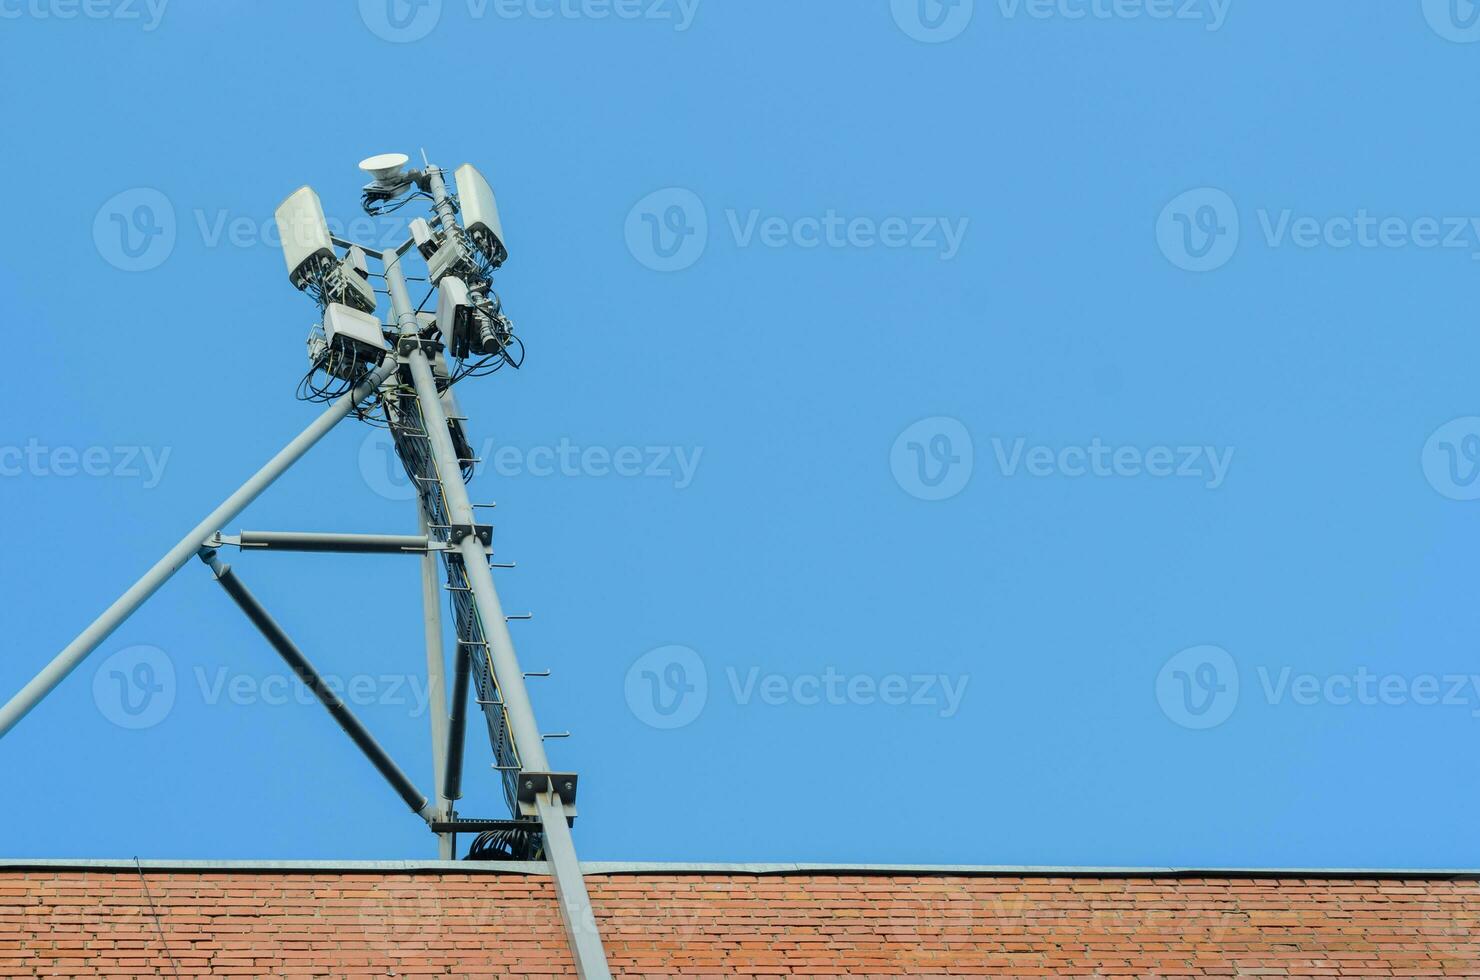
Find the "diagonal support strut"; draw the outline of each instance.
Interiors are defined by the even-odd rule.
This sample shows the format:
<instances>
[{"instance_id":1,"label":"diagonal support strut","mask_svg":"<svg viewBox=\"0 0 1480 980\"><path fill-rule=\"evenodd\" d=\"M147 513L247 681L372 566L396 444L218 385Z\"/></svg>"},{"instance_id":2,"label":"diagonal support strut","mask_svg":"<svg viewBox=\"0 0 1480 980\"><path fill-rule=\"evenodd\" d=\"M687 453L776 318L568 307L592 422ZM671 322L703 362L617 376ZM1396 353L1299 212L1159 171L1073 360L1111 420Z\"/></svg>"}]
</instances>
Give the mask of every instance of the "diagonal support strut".
<instances>
[{"instance_id":1,"label":"diagonal support strut","mask_svg":"<svg viewBox=\"0 0 1480 980\"><path fill-rule=\"evenodd\" d=\"M332 717L411 809L430 824L438 815L435 809L347 706L330 688L318 671L227 564L222 563L213 550L205 549L200 552L200 559L210 566L219 584L280 655L294 673L320 701Z\"/></svg>"},{"instance_id":2,"label":"diagonal support strut","mask_svg":"<svg viewBox=\"0 0 1480 980\"><path fill-rule=\"evenodd\" d=\"M144 575L63 650L0 710L0 739L4 736L195 555L201 547L221 528L232 521L361 402L375 392L396 371L397 361L391 356L356 389L333 403L308 427L184 537Z\"/></svg>"}]
</instances>

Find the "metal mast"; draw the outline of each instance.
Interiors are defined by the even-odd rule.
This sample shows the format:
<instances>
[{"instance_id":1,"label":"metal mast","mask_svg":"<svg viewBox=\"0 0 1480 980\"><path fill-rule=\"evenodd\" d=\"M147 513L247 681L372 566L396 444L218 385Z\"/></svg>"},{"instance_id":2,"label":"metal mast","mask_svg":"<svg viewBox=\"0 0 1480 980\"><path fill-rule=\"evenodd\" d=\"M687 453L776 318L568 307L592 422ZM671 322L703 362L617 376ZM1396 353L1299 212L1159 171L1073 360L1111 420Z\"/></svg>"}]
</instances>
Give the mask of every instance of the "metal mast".
<instances>
[{"instance_id":1,"label":"metal mast","mask_svg":"<svg viewBox=\"0 0 1480 980\"><path fill-rule=\"evenodd\" d=\"M385 252L331 236L316 194L307 186L292 194L276 212L291 282L317 300L323 319L309 338L310 371L300 386L300 398L329 404L317 420L191 531L0 710L1 738L195 554L207 564L224 589L403 800L437 834L440 857L454 857L457 833L493 833L508 857L543 859L548 863L578 975L589 979L611 976L569 828L576 815L577 775L552 771L492 573L492 547L492 526L480 522L465 485L475 466L453 392L455 383L521 363L523 350L493 288L492 274L508 257L492 189L470 164L458 168L455 198L440 167L406 171L406 156L386 153L360 164L374 179L363 190L367 213L384 214L422 197L431 203L433 221L413 219L406 243ZM218 554L225 546L251 552L336 552L414 556L420 564L430 704L435 799L423 795L325 682L312 663ZM417 495L420 535L361 535L248 531L226 536L222 530L345 416L387 424ZM469 693L484 715L510 818L472 821L458 816ZM403 260L414 252L425 259L437 302L435 315L412 304ZM440 592L446 589L452 609L454 677L450 699L445 674ZM377 259L390 301L392 325L379 322L367 258Z\"/></svg>"}]
</instances>

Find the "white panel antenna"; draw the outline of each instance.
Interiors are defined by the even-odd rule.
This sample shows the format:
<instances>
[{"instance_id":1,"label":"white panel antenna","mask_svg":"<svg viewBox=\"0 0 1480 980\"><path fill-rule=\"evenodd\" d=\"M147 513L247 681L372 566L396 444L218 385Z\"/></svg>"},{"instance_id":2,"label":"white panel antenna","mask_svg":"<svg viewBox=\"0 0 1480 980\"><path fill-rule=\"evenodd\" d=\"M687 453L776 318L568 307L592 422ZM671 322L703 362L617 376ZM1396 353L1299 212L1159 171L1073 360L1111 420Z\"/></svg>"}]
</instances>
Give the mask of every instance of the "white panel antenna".
<instances>
[{"instance_id":1,"label":"white panel antenna","mask_svg":"<svg viewBox=\"0 0 1480 980\"><path fill-rule=\"evenodd\" d=\"M438 244L436 236L426 218L414 218L408 225L410 235L418 251L424 259L429 259L435 252Z\"/></svg>"},{"instance_id":2,"label":"white panel antenna","mask_svg":"<svg viewBox=\"0 0 1480 980\"><path fill-rule=\"evenodd\" d=\"M378 362L390 348L384 337L382 324L376 317L338 303L330 303L326 309L324 319L325 339L331 347L341 344L357 348Z\"/></svg>"},{"instance_id":3,"label":"white panel antenna","mask_svg":"<svg viewBox=\"0 0 1480 980\"><path fill-rule=\"evenodd\" d=\"M504 235L493 190L488 182L478 170L470 164L463 164L454 174L465 229L495 269L508 257Z\"/></svg>"},{"instance_id":4,"label":"white panel antenna","mask_svg":"<svg viewBox=\"0 0 1480 980\"><path fill-rule=\"evenodd\" d=\"M292 194L276 209L275 218L290 278L295 286L301 289L311 273L321 265L324 258L333 263L335 256L331 236L319 197L311 187L305 185Z\"/></svg>"},{"instance_id":5,"label":"white panel antenna","mask_svg":"<svg viewBox=\"0 0 1480 980\"><path fill-rule=\"evenodd\" d=\"M428 269L430 278L433 283L439 283L446 277L463 269L469 264L469 253L460 236L445 236L440 246L428 260Z\"/></svg>"},{"instance_id":6,"label":"white panel antenna","mask_svg":"<svg viewBox=\"0 0 1480 980\"><path fill-rule=\"evenodd\" d=\"M359 245L350 246L346 256L340 264L340 286L334 290L336 299L365 313L373 313L378 305L375 292L369 281L369 271L365 252Z\"/></svg>"},{"instance_id":7,"label":"white panel antenna","mask_svg":"<svg viewBox=\"0 0 1480 980\"><path fill-rule=\"evenodd\" d=\"M358 379L366 373L367 365L371 368L383 359L390 346L385 340L382 324L375 316L340 303L330 302L325 309L323 324L324 341L323 368L331 375L347 380Z\"/></svg>"},{"instance_id":8,"label":"white panel antenna","mask_svg":"<svg viewBox=\"0 0 1480 980\"><path fill-rule=\"evenodd\" d=\"M461 279L454 276L447 276L441 280L436 321L441 332L444 346L456 356L467 351L469 324L474 312L474 305L467 286Z\"/></svg>"}]
</instances>

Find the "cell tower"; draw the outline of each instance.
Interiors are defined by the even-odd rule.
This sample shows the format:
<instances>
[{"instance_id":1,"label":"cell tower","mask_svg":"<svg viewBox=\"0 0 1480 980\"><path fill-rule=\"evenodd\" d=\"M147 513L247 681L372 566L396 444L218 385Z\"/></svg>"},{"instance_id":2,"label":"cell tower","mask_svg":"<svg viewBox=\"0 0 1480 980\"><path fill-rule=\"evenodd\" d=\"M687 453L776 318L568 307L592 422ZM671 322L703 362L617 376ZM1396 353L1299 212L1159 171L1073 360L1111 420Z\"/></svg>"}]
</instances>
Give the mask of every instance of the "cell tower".
<instances>
[{"instance_id":1,"label":"cell tower","mask_svg":"<svg viewBox=\"0 0 1480 980\"><path fill-rule=\"evenodd\" d=\"M382 154L359 164L373 178L363 189L363 206L370 215L388 214L418 200L430 203L430 218L411 219L407 241L385 252L331 235L318 195L306 185L288 197L275 213L290 281L316 301L322 316L307 340L310 368L299 388L300 399L329 405L314 422L193 529L0 710L0 738L9 731L191 558L196 556L399 795L437 837L440 858L453 859L459 833L476 835L469 856L548 862L578 975L592 979L611 976L569 829L576 815L577 775L551 771L525 683L492 573L492 552L492 526L480 522L466 487L476 465L454 393L456 383L520 364L524 351L493 287L493 275L508 256L493 190L476 168L466 164L454 171L456 195L449 192L444 172L424 159L423 169L410 169L404 154ZM421 564L436 800L428 799L325 683L320 673L220 556L227 547L242 551L329 552L414 556ZM243 532L228 536L222 530L339 422L348 416L388 427L419 501L421 535ZM499 819L468 819L458 815L469 693L483 712L509 815ZM420 306L413 305L402 260L413 254L426 263L430 290ZM448 699L441 610L444 591L451 598L455 671ZM378 318L371 259L381 268L393 319L388 326ZM435 312L423 309L436 296Z\"/></svg>"}]
</instances>

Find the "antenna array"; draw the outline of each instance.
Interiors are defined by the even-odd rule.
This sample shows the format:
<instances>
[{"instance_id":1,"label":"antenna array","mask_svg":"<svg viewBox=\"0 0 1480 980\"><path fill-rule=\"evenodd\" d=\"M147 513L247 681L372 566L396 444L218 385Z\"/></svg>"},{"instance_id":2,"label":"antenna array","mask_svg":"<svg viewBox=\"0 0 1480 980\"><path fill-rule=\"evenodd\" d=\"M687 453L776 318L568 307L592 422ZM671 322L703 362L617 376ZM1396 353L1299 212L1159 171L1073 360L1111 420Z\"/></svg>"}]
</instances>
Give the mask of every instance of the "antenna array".
<instances>
[{"instance_id":1,"label":"antenna array","mask_svg":"<svg viewBox=\"0 0 1480 980\"><path fill-rule=\"evenodd\" d=\"M440 856L454 857L457 833L477 834L470 856L545 860L550 870L578 976L592 978L611 976L569 829L576 816L577 776L550 768L508 625L493 580L492 527L479 522L465 486L476 468L452 388L461 381L522 364L524 351L492 282L508 254L492 187L471 164L456 170L457 197L449 193L443 170L430 164L410 171L404 154L381 154L360 163L373 179L363 188L362 205L370 215L391 214L419 199L430 203L431 217L410 220L406 242L384 252L331 235L317 193L305 186L286 198L276 215L291 284L313 298L321 314L308 339L309 369L299 387L299 398L328 405L316 420L172 548L0 710L0 738L6 734L193 556L205 562L225 591L404 801L437 836ZM315 666L219 555L228 546L247 552L328 552L420 556L422 564L436 800L423 795L325 681ZM348 416L387 426L418 496L421 536L244 531L231 537L221 531L341 420ZM469 693L484 715L509 818L469 819L458 814ZM419 307L411 303L402 259L414 251L426 262L431 290ZM454 681L448 699L441 625L441 591L448 595L454 632ZM379 320L375 277L384 279L394 322ZM436 294L436 313L421 309Z\"/></svg>"}]
</instances>

